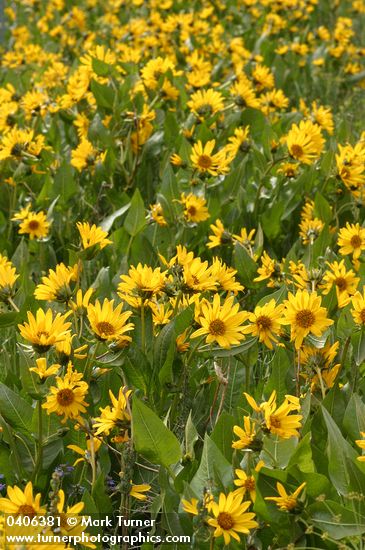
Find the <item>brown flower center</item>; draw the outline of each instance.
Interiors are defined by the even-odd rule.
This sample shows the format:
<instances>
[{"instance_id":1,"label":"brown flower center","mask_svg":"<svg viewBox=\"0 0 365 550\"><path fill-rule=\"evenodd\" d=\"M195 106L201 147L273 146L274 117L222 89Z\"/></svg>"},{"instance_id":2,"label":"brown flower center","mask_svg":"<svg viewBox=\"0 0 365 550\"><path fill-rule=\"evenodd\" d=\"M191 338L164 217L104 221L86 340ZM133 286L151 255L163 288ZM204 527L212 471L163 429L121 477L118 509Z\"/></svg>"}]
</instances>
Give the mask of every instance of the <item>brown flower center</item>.
<instances>
[{"instance_id":1,"label":"brown flower center","mask_svg":"<svg viewBox=\"0 0 365 550\"><path fill-rule=\"evenodd\" d=\"M196 207L192 205L187 208L188 215L192 216L196 215L197 211Z\"/></svg>"},{"instance_id":2,"label":"brown flower center","mask_svg":"<svg viewBox=\"0 0 365 550\"><path fill-rule=\"evenodd\" d=\"M270 318L268 316L262 315L257 318L256 323L259 329L263 330L268 329L272 326L272 322Z\"/></svg>"},{"instance_id":3,"label":"brown flower center","mask_svg":"<svg viewBox=\"0 0 365 550\"><path fill-rule=\"evenodd\" d=\"M229 530L233 528L234 524L234 521L230 513L224 512L220 512L217 518L217 522L220 527L225 530Z\"/></svg>"},{"instance_id":4,"label":"brown flower center","mask_svg":"<svg viewBox=\"0 0 365 550\"><path fill-rule=\"evenodd\" d=\"M209 328L210 333L215 336L221 336L225 334L226 330L226 329L225 325L223 321L219 319L215 319L210 323Z\"/></svg>"},{"instance_id":5,"label":"brown flower center","mask_svg":"<svg viewBox=\"0 0 365 550\"><path fill-rule=\"evenodd\" d=\"M74 392L70 389L66 388L61 390L57 393L57 400L58 404L64 407L67 406L71 405L74 401Z\"/></svg>"},{"instance_id":6,"label":"brown flower center","mask_svg":"<svg viewBox=\"0 0 365 550\"><path fill-rule=\"evenodd\" d=\"M276 428L280 428L281 426L281 424L280 419L275 416L270 416L270 423L271 427Z\"/></svg>"},{"instance_id":7,"label":"brown flower center","mask_svg":"<svg viewBox=\"0 0 365 550\"><path fill-rule=\"evenodd\" d=\"M293 144L291 148L291 152L293 157L298 158L302 157L304 152L302 147L301 146L297 144Z\"/></svg>"},{"instance_id":8,"label":"brown flower center","mask_svg":"<svg viewBox=\"0 0 365 550\"><path fill-rule=\"evenodd\" d=\"M251 491L255 490L255 481L253 477L248 477L244 483L244 488L245 486L246 490Z\"/></svg>"},{"instance_id":9,"label":"brown flower center","mask_svg":"<svg viewBox=\"0 0 365 550\"><path fill-rule=\"evenodd\" d=\"M362 309L360 312L360 318L363 324L365 324L365 309Z\"/></svg>"},{"instance_id":10,"label":"brown flower center","mask_svg":"<svg viewBox=\"0 0 365 550\"><path fill-rule=\"evenodd\" d=\"M207 169L211 167L212 165L212 160L210 156L204 154L199 156L198 163L199 167Z\"/></svg>"},{"instance_id":11,"label":"brown flower center","mask_svg":"<svg viewBox=\"0 0 365 550\"><path fill-rule=\"evenodd\" d=\"M115 332L114 328L112 324L106 321L102 321L98 323L97 322L96 327L97 329L100 334L109 335L111 335L115 333Z\"/></svg>"},{"instance_id":12,"label":"brown flower center","mask_svg":"<svg viewBox=\"0 0 365 550\"><path fill-rule=\"evenodd\" d=\"M17 515L32 517L36 516L36 512L32 506L27 504L23 504L18 508L18 512Z\"/></svg>"},{"instance_id":13,"label":"brown flower center","mask_svg":"<svg viewBox=\"0 0 365 550\"><path fill-rule=\"evenodd\" d=\"M359 235L355 235L351 237L350 243L353 248L357 248L361 247L362 243L362 240Z\"/></svg>"},{"instance_id":14,"label":"brown flower center","mask_svg":"<svg viewBox=\"0 0 365 550\"><path fill-rule=\"evenodd\" d=\"M28 225L28 226L30 230L34 231L38 229L40 224L39 223L37 220L31 220Z\"/></svg>"},{"instance_id":15,"label":"brown flower center","mask_svg":"<svg viewBox=\"0 0 365 550\"><path fill-rule=\"evenodd\" d=\"M38 339L41 339L42 337L43 336L47 338L49 337L49 332L45 331L38 331L37 334Z\"/></svg>"},{"instance_id":16,"label":"brown flower center","mask_svg":"<svg viewBox=\"0 0 365 550\"><path fill-rule=\"evenodd\" d=\"M340 291L342 291L346 290L347 286L347 283L345 278L343 277L337 277L335 281L336 286L338 287Z\"/></svg>"},{"instance_id":17,"label":"brown flower center","mask_svg":"<svg viewBox=\"0 0 365 550\"><path fill-rule=\"evenodd\" d=\"M311 327L314 323L315 321L315 317L311 310L305 309L302 310L297 312L296 317L296 323L302 328L307 328Z\"/></svg>"}]
</instances>

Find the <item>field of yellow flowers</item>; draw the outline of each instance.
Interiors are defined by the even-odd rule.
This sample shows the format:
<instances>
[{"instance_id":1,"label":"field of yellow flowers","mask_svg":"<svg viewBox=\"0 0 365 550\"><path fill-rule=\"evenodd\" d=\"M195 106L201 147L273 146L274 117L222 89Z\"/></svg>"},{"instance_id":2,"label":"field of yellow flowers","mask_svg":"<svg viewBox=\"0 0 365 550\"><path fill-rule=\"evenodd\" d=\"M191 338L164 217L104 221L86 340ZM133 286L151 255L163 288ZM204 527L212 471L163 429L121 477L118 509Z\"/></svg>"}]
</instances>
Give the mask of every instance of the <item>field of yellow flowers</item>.
<instances>
[{"instance_id":1,"label":"field of yellow flowers","mask_svg":"<svg viewBox=\"0 0 365 550\"><path fill-rule=\"evenodd\" d=\"M365 0L13 0L5 3L0 39L0 537L1 550L62 550L67 548L126 549L365 550ZM9 533L39 538L10 541ZM136 528L142 520L150 524L146 531Z\"/></svg>"}]
</instances>

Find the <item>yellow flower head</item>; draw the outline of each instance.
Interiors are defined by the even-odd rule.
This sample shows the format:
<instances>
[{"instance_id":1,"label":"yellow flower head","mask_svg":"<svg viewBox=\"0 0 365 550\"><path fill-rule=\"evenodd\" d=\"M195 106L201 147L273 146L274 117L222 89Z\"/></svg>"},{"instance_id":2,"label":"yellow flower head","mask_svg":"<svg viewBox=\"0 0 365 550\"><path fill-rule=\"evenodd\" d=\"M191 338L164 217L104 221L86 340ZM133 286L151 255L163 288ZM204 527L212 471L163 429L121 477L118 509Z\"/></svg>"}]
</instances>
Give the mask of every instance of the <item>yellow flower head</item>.
<instances>
[{"instance_id":1,"label":"yellow flower head","mask_svg":"<svg viewBox=\"0 0 365 550\"><path fill-rule=\"evenodd\" d=\"M365 228L360 227L359 223L353 224L347 222L345 227L340 229L338 236L338 246L340 246L339 254L343 255L347 255L352 254L353 260L358 260L363 250L365 250Z\"/></svg>"},{"instance_id":2,"label":"yellow flower head","mask_svg":"<svg viewBox=\"0 0 365 550\"><path fill-rule=\"evenodd\" d=\"M129 304L133 307L141 307L141 304L148 305L151 299L162 292L166 282L166 272L161 272L161 268L157 268L153 269L152 267L139 263L137 267L133 266L129 269L128 275L121 275L120 277L121 281L118 286L118 295Z\"/></svg>"},{"instance_id":3,"label":"yellow flower head","mask_svg":"<svg viewBox=\"0 0 365 550\"><path fill-rule=\"evenodd\" d=\"M276 306L276 301L273 299L262 306L256 306L254 312L249 314L248 319L250 323L245 329L245 334L251 334L259 338L259 341L264 343L269 349L273 349L273 343L278 343L277 335L279 335L281 331L281 319L283 310L283 306L281 305Z\"/></svg>"},{"instance_id":4,"label":"yellow flower head","mask_svg":"<svg viewBox=\"0 0 365 550\"><path fill-rule=\"evenodd\" d=\"M351 309L351 313L354 320L356 324L361 326L365 326L365 287L364 285L362 295L358 290L352 298L352 305L354 309Z\"/></svg>"},{"instance_id":5,"label":"yellow flower head","mask_svg":"<svg viewBox=\"0 0 365 550\"><path fill-rule=\"evenodd\" d=\"M68 364L67 372L63 378L59 377L56 377L56 386L50 387L50 392L47 396L47 401L41 406L47 410L47 414L55 413L60 416L63 416L62 423L66 422L69 418L74 419L79 418L80 414L85 412L88 405L84 400L85 397L88 391L88 384L82 380L82 374L74 371L71 363Z\"/></svg>"},{"instance_id":6,"label":"yellow flower head","mask_svg":"<svg viewBox=\"0 0 365 550\"><path fill-rule=\"evenodd\" d=\"M208 519L208 524L214 528L213 536L216 538L223 536L226 546L231 542L231 537L240 542L240 537L238 533L245 534L249 534L251 529L258 527L258 523L254 520L255 514L246 512L251 503L250 501L242 502L243 494L235 494L231 492L227 496L222 493L220 494L218 502L212 502L210 506L213 518Z\"/></svg>"},{"instance_id":7,"label":"yellow flower head","mask_svg":"<svg viewBox=\"0 0 365 550\"><path fill-rule=\"evenodd\" d=\"M277 507L281 510L290 512L295 510L298 506L298 497L301 492L304 488L307 482L302 483L293 493L287 493L283 485L279 482L277 482L277 491L280 496L278 497L265 497L265 500L272 501L276 503Z\"/></svg>"},{"instance_id":8,"label":"yellow flower head","mask_svg":"<svg viewBox=\"0 0 365 550\"><path fill-rule=\"evenodd\" d=\"M7 498L0 498L0 508L3 513L10 514L16 516L20 515L32 518L37 515L43 515L46 513L46 509L40 505L41 497L41 493L38 493L34 498L33 493L33 486L30 480L23 491L17 486L12 487L8 486L7 491Z\"/></svg>"},{"instance_id":9,"label":"yellow flower head","mask_svg":"<svg viewBox=\"0 0 365 550\"><path fill-rule=\"evenodd\" d=\"M310 120L305 121L301 121L299 125L293 124L286 138L286 143L291 157L305 164L312 164L321 155L325 141L321 133L321 128L317 124L313 124Z\"/></svg>"},{"instance_id":10,"label":"yellow flower head","mask_svg":"<svg viewBox=\"0 0 365 550\"><path fill-rule=\"evenodd\" d=\"M76 149L71 152L71 165L75 167L79 171L89 167L94 170L96 164L101 163L104 161L106 154L105 152L99 153L94 147L91 142L86 139L87 138L82 138L79 144Z\"/></svg>"},{"instance_id":11,"label":"yellow flower head","mask_svg":"<svg viewBox=\"0 0 365 550\"><path fill-rule=\"evenodd\" d=\"M69 333L70 322L66 322L67 317L71 314L69 312L62 316L59 312L53 319L53 313L51 309L48 309L45 313L42 309L38 309L35 318L31 312L27 311L28 323L26 322L22 325L18 325L19 330L23 338L31 343L36 352L42 353L49 350L55 344L64 340Z\"/></svg>"},{"instance_id":12,"label":"yellow flower head","mask_svg":"<svg viewBox=\"0 0 365 550\"><path fill-rule=\"evenodd\" d=\"M119 428L123 433L127 432L131 418L129 412L129 406L128 399L131 393L132 392L125 387L121 387L117 399L109 389L109 394L112 404L100 409L101 415L94 419L93 427L95 430L95 436L102 434L109 435L110 431L115 428Z\"/></svg>"},{"instance_id":13,"label":"yellow flower head","mask_svg":"<svg viewBox=\"0 0 365 550\"><path fill-rule=\"evenodd\" d=\"M244 427L242 428L236 424L233 428L233 432L239 439L232 442L232 447L236 449L242 449L251 448L251 447L255 440L256 435L255 424L251 423L250 416L244 416L243 421Z\"/></svg>"},{"instance_id":14,"label":"yellow flower head","mask_svg":"<svg viewBox=\"0 0 365 550\"><path fill-rule=\"evenodd\" d=\"M204 221L209 218L209 214L208 210L206 206L206 200L202 197L189 193L186 197L185 193L182 193L180 202L184 205L184 216L187 221L196 223Z\"/></svg>"},{"instance_id":15,"label":"yellow flower head","mask_svg":"<svg viewBox=\"0 0 365 550\"><path fill-rule=\"evenodd\" d=\"M355 277L355 273L351 270L347 270L343 259L341 262L334 261L334 263L326 262L330 269L325 272L323 279L323 294L328 294L334 285L335 285L338 304L339 308L345 307L351 300L351 296L355 294L360 278Z\"/></svg>"},{"instance_id":16,"label":"yellow flower head","mask_svg":"<svg viewBox=\"0 0 365 550\"><path fill-rule=\"evenodd\" d=\"M213 235L209 235L209 241L211 241L207 243L207 248L214 248L226 244L232 243L232 235L227 231L225 229L220 219L217 219L215 223L210 225L211 230L213 231Z\"/></svg>"},{"instance_id":17,"label":"yellow flower head","mask_svg":"<svg viewBox=\"0 0 365 550\"><path fill-rule=\"evenodd\" d=\"M102 341L117 340L122 336L129 341L131 341L131 337L124 334L133 329L135 324L127 322L132 313L131 311L122 312L123 306L121 302L114 310L114 300L109 300L105 297L103 304L96 300L94 305L89 303L87 310L88 319L92 330L98 339Z\"/></svg>"},{"instance_id":18,"label":"yellow flower head","mask_svg":"<svg viewBox=\"0 0 365 550\"><path fill-rule=\"evenodd\" d=\"M41 380L48 377L58 373L58 372L61 367L59 364L54 364L47 368L47 362L46 358L37 358L36 361L37 366L29 369L30 371L35 372L39 376Z\"/></svg>"},{"instance_id":19,"label":"yellow flower head","mask_svg":"<svg viewBox=\"0 0 365 550\"><path fill-rule=\"evenodd\" d=\"M213 176L227 173L229 170L229 164L232 158L227 157L227 152L224 148L213 155L213 150L215 146L215 141L214 139L207 142L204 146L200 140L193 146L191 156L190 154L190 159L194 168L201 173L207 173Z\"/></svg>"},{"instance_id":20,"label":"yellow flower head","mask_svg":"<svg viewBox=\"0 0 365 550\"><path fill-rule=\"evenodd\" d=\"M200 120L204 120L204 118L208 118L212 116L218 112L222 111L224 107L223 97L221 93L211 88L207 90L199 90L192 95L190 101L188 101L187 105L190 109Z\"/></svg>"},{"instance_id":21,"label":"yellow flower head","mask_svg":"<svg viewBox=\"0 0 365 550\"><path fill-rule=\"evenodd\" d=\"M73 268L67 267L62 263L56 266L55 270L50 269L47 276L42 277L42 284L37 285L34 294L37 300L68 302L68 301L72 294L70 283L75 280L75 273Z\"/></svg>"},{"instance_id":22,"label":"yellow flower head","mask_svg":"<svg viewBox=\"0 0 365 550\"><path fill-rule=\"evenodd\" d=\"M233 345L239 344L245 337L243 334L244 330L243 322L247 319L248 314L244 311L239 311L239 303L234 304L234 297L227 298L221 306L220 295L215 293L212 304L204 302L201 307L201 313L197 322L203 327L195 331L191 336L191 338L206 336L206 343L211 344L215 342L222 348L229 348Z\"/></svg>"},{"instance_id":23,"label":"yellow flower head","mask_svg":"<svg viewBox=\"0 0 365 550\"><path fill-rule=\"evenodd\" d=\"M76 226L80 234L82 242L82 246L84 250L99 244L99 248L102 249L109 244L113 243L111 240L107 239L108 233L101 228L93 224L92 226L87 222L77 222Z\"/></svg>"},{"instance_id":24,"label":"yellow flower head","mask_svg":"<svg viewBox=\"0 0 365 550\"><path fill-rule=\"evenodd\" d=\"M30 239L32 240L36 238L41 239L47 237L49 231L50 223L47 219L45 212L41 211L37 213L33 212L29 212L27 216L23 220L19 227L19 234L29 234Z\"/></svg>"},{"instance_id":25,"label":"yellow flower head","mask_svg":"<svg viewBox=\"0 0 365 550\"><path fill-rule=\"evenodd\" d=\"M305 337L311 333L317 336L321 336L326 329L333 324L333 320L327 318L327 309L321 306L321 297L315 292L310 293L306 290L298 290L296 294L289 293L288 298L284 303L285 307L284 312L284 317L281 322L286 325L290 325L291 331L291 341L294 341L296 350L300 348Z\"/></svg>"}]
</instances>

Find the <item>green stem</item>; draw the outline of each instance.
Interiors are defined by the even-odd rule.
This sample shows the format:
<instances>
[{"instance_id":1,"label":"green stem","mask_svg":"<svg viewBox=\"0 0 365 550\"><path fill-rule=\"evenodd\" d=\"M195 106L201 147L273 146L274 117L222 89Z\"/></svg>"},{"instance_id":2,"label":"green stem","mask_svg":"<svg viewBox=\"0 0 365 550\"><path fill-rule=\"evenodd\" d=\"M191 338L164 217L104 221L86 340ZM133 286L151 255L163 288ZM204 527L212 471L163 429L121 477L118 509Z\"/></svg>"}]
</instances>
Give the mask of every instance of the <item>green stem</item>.
<instances>
[{"instance_id":1,"label":"green stem","mask_svg":"<svg viewBox=\"0 0 365 550\"><path fill-rule=\"evenodd\" d=\"M89 382L91 376L92 368L92 364L97 354L97 350L98 350L100 342L96 342L93 353L88 358L85 365L83 373L83 376L86 382Z\"/></svg>"},{"instance_id":2,"label":"green stem","mask_svg":"<svg viewBox=\"0 0 365 550\"><path fill-rule=\"evenodd\" d=\"M144 303L142 298L141 309L141 348L143 353L145 353L146 344L145 339L145 308Z\"/></svg>"},{"instance_id":3,"label":"green stem","mask_svg":"<svg viewBox=\"0 0 365 550\"><path fill-rule=\"evenodd\" d=\"M42 431L43 427L42 426L42 403L39 399L37 406L38 410L38 431L37 454L37 460L34 469L32 480L36 482L38 477L39 472L42 468L43 456L43 450Z\"/></svg>"},{"instance_id":4,"label":"green stem","mask_svg":"<svg viewBox=\"0 0 365 550\"><path fill-rule=\"evenodd\" d=\"M11 297L8 297L7 299L8 303L12 306L15 311L18 312L20 311L16 304L14 302Z\"/></svg>"}]
</instances>

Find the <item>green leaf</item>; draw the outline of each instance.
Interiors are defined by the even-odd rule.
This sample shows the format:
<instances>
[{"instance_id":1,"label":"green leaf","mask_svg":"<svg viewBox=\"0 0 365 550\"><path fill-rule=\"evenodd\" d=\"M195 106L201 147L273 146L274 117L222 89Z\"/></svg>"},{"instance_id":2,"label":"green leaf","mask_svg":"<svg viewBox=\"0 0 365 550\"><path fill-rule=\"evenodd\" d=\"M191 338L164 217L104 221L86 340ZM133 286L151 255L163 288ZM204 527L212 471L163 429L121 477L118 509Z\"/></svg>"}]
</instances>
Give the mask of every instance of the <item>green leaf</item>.
<instances>
[{"instance_id":1,"label":"green leaf","mask_svg":"<svg viewBox=\"0 0 365 550\"><path fill-rule=\"evenodd\" d=\"M211 435L211 439L217 446L227 460L231 461L233 452L232 444L233 436L233 427L236 423L234 417L225 411L224 410L217 422Z\"/></svg>"},{"instance_id":2,"label":"green leaf","mask_svg":"<svg viewBox=\"0 0 365 550\"><path fill-rule=\"evenodd\" d=\"M336 502L327 499L325 502L317 502L311 505L307 509L307 511L313 524L329 535L336 540L340 540L346 537L353 537L361 534L365 532L365 517L362 515L346 508Z\"/></svg>"},{"instance_id":3,"label":"green leaf","mask_svg":"<svg viewBox=\"0 0 365 550\"><path fill-rule=\"evenodd\" d=\"M287 351L283 348L276 348L272 361L271 375L265 387L265 393L270 394L276 389L278 402L283 400L285 395L291 392L293 384L291 382L291 387L287 387L290 382L290 377L288 377L289 370L292 366L292 361L290 361Z\"/></svg>"},{"instance_id":4,"label":"green leaf","mask_svg":"<svg viewBox=\"0 0 365 550\"><path fill-rule=\"evenodd\" d=\"M113 107L115 97L115 93L113 89L107 85L101 84L92 79L90 87L98 106L101 107L112 109Z\"/></svg>"},{"instance_id":5,"label":"green leaf","mask_svg":"<svg viewBox=\"0 0 365 550\"><path fill-rule=\"evenodd\" d=\"M153 463L162 465L168 468L171 464L175 464L181 457L181 451L179 442L174 434L167 428L163 422L154 412L134 395L132 407L132 427L133 439L136 451Z\"/></svg>"},{"instance_id":6,"label":"green leaf","mask_svg":"<svg viewBox=\"0 0 365 550\"><path fill-rule=\"evenodd\" d=\"M76 194L78 188L75 182L74 174L75 172L71 165L67 161L63 161L60 166L55 175L54 179L54 183L51 197L60 196L60 204L64 205L68 200Z\"/></svg>"},{"instance_id":7,"label":"green leaf","mask_svg":"<svg viewBox=\"0 0 365 550\"><path fill-rule=\"evenodd\" d=\"M261 219L262 226L264 234L270 239L274 238L279 234L281 227L281 221L284 210L284 201L275 201L275 208L271 208L267 210L262 214Z\"/></svg>"},{"instance_id":8,"label":"green leaf","mask_svg":"<svg viewBox=\"0 0 365 550\"><path fill-rule=\"evenodd\" d=\"M122 368L127 381L129 385L142 390L146 393L151 376L151 366L146 357L137 345L133 343L131 343L127 350Z\"/></svg>"},{"instance_id":9,"label":"green leaf","mask_svg":"<svg viewBox=\"0 0 365 550\"><path fill-rule=\"evenodd\" d=\"M193 459L195 455L194 452L194 446L199 437L198 433L192 420L192 411L190 411L188 419L186 423L185 430L185 452L186 454L190 454Z\"/></svg>"},{"instance_id":10,"label":"green leaf","mask_svg":"<svg viewBox=\"0 0 365 550\"><path fill-rule=\"evenodd\" d=\"M318 192L317 192L315 196L314 203L314 216L326 223L330 223L332 220L332 211L331 207L326 199Z\"/></svg>"},{"instance_id":11,"label":"green leaf","mask_svg":"<svg viewBox=\"0 0 365 550\"><path fill-rule=\"evenodd\" d=\"M311 446L311 434L307 433L302 439L299 443L294 452L290 458L287 468L296 467L302 472L307 473L311 473L315 472L315 467L313 462Z\"/></svg>"},{"instance_id":12,"label":"green leaf","mask_svg":"<svg viewBox=\"0 0 365 550\"><path fill-rule=\"evenodd\" d=\"M103 230L108 232L111 228L114 222L117 218L121 216L130 208L131 204L132 203L127 203L127 204L123 206L104 219L99 225Z\"/></svg>"},{"instance_id":13,"label":"green leaf","mask_svg":"<svg viewBox=\"0 0 365 550\"><path fill-rule=\"evenodd\" d=\"M257 274L257 264L251 257L248 253L245 247L243 247L240 243L236 243L234 250L234 265L237 270L239 277L242 282L246 287L251 288L255 287L256 285L253 280Z\"/></svg>"},{"instance_id":14,"label":"green leaf","mask_svg":"<svg viewBox=\"0 0 365 550\"><path fill-rule=\"evenodd\" d=\"M17 428L24 433L29 433L33 413L33 409L29 403L28 403L4 384L0 382L0 413L4 418L13 428Z\"/></svg>"},{"instance_id":15,"label":"green leaf","mask_svg":"<svg viewBox=\"0 0 365 550\"><path fill-rule=\"evenodd\" d=\"M232 465L224 456L217 446L207 434L205 434L204 444L202 454L201 461L198 470L190 484L191 489L195 492L197 496L202 496L205 487L210 487L213 483L224 479L228 483L232 475Z\"/></svg>"},{"instance_id":16,"label":"green leaf","mask_svg":"<svg viewBox=\"0 0 365 550\"><path fill-rule=\"evenodd\" d=\"M104 515L113 514L113 507L110 498L106 493L105 488L105 476L102 471L97 478L94 486L92 492L92 497L97 507L99 514Z\"/></svg>"},{"instance_id":17,"label":"green leaf","mask_svg":"<svg viewBox=\"0 0 365 550\"><path fill-rule=\"evenodd\" d=\"M129 234L134 237L144 228L146 224L144 203L139 190L137 188L131 200L129 211L124 223L124 227Z\"/></svg>"},{"instance_id":18,"label":"green leaf","mask_svg":"<svg viewBox=\"0 0 365 550\"><path fill-rule=\"evenodd\" d=\"M346 431L352 440L356 440L360 438L360 432L365 432L365 405L360 396L356 394L352 394L347 406L344 416L343 421L343 426Z\"/></svg>"},{"instance_id":19,"label":"green leaf","mask_svg":"<svg viewBox=\"0 0 365 550\"><path fill-rule=\"evenodd\" d=\"M365 359L365 330L362 328L361 330L352 334L351 341L353 348L353 355L356 365L359 366L362 364Z\"/></svg>"},{"instance_id":20,"label":"green leaf","mask_svg":"<svg viewBox=\"0 0 365 550\"><path fill-rule=\"evenodd\" d=\"M256 343L257 339L256 337L249 337L240 345L227 349L217 347L215 348L211 347L207 348L201 348L200 352L201 351L208 351L217 358L234 356L238 354L246 352L248 350Z\"/></svg>"}]
</instances>

